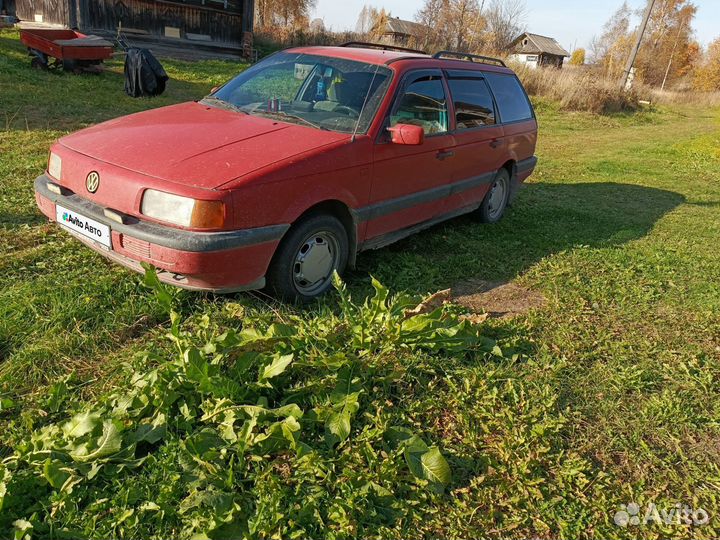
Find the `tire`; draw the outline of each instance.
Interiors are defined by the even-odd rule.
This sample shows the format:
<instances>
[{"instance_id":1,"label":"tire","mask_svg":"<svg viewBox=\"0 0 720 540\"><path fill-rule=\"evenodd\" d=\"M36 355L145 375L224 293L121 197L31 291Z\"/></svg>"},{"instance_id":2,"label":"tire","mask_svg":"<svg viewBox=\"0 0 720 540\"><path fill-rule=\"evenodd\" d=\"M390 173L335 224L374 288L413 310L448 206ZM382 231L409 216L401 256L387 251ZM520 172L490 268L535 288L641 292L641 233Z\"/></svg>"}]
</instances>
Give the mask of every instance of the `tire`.
<instances>
[{"instance_id":1,"label":"tire","mask_svg":"<svg viewBox=\"0 0 720 540\"><path fill-rule=\"evenodd\" d=\"M31 67L38 70L47 71L48 69L48 65L40 59L41 58L35 56L31 60Z\"/></svg>"},{"instance_id":2,"label":"tire","mask_svg":"<svg viewBox=\"0 0 720 540\"><path fill-rule=\"evenodd\" d=\"M271 292L285 300L295 302L308 302L326 293L332 286L332 277L335 270L341 275L347 266L349 254L349 243L347 231L338 219L329 215L322 214L304 218L292 227L280 244L275 254L267 275L267 285Z\"/></svg>"},{"instance_id":3,"label":"tire","mask_svg":"<svg viewBox=\"0 0 720 540\"><path fill-rule=\"evenodd\" d=\"M510 196L511 187L510 176L506 169L502 168L496 175L490 188L477 212L477 216L481 222L491 224L499 222L504 215L507 208Z\"/></svg>"}]
</instances>

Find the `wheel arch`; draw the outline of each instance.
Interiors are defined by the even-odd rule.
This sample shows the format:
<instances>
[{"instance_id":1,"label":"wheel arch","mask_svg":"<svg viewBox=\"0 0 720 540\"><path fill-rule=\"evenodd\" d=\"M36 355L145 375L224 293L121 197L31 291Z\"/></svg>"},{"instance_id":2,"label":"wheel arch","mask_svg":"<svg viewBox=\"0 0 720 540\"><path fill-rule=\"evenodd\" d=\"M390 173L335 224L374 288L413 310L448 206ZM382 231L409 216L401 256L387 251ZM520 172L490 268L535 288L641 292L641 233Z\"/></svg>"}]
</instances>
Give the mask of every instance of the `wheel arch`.
<instances>
[{"instance_id":1,"label":"wheel arch","mask_svg":"<svg viewBox=\"0 0 720 540\"><path fill-rule=\"evenodd\" d=\"M502 166L499 170L505 169L508 173L510 178L510 192L508 201L508 205L511 205L515 198L519 189L520 185L518 180L517 167L517 159L508 159Z\"/></svg>"},{"instance_id":2,"label":"wheel arch","mask_svg":"<svg viewBox=\"0 0 720 540\"><path fill-rule=\"evenodd\" d=\"M303 212L293 221L292 226L310 216L324 214L336 217L342 224L348 235L349 252L348 255L348 266L354 269L357 255L358 239L358 228L359 220L356 213L342 201L335 199L328 199L314 204ZM285 235L289 234L286 231Z\"/></svg>"}]
</instances>

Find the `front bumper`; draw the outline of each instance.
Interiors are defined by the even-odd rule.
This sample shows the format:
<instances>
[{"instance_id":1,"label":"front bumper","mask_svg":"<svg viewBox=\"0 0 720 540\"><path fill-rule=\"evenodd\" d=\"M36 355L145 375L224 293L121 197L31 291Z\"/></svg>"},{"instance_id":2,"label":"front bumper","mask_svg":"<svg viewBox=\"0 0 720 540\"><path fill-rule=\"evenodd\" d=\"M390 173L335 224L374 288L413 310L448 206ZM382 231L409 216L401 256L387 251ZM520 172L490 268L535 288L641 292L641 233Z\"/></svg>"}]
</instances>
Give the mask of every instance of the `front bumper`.
<instances>
[{"instance_id":1,"label":"front bumper","mask_svg":"<svg viewBox=\"0 0 720 540\"><path fill-rule=\"evenodd\" d=\"M140 262L146 262L161 270L157 275L162 281L182 288L223 293L263 288L265 284L264 276L277 246L290 225L277 225L233 231L211 232L194 232L156 224L114 212L122 217L122 223L106 217L104 208L61 187L44 174L36 179L34 188L38 207L52 221L56 221L56 204L111 227L112 249L107 248L83 236L66 229L85 244L109 259L137 272L144 272ZM55 184L61 191L60 195L49 190L48 184Z\"/></svg>"}]
</instances>

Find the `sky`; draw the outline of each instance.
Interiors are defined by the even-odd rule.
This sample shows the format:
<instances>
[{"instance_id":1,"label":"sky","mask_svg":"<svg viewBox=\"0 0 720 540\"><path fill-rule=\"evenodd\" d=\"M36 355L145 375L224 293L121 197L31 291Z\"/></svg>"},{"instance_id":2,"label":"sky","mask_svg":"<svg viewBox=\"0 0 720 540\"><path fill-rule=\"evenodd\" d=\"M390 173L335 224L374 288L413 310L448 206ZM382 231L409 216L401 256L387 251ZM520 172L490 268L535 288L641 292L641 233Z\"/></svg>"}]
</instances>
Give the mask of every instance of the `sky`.
<instances>
[{"instance_id":1,"label":"sky","mask_svg":"<svg viewBox=\"0 0 720 540\"><path fill-rule=\"evenodd\" d=\"M593 36L600 35L604 24L621 4L623 0L597 0L589 2L590 6L576 0L525 0L528 10L527 25L530 32L553 37L569 50L579 47L587 47ZM368 4L379 8L384 6L395 17L411 20L423 4L423 0L318 0L312 18L322 18L326 26L335 30L354 29L359 14L364 4ZM720 35L720 0L692 0L699 7L694 23L695 36L704 47ZM633 8L643 8L646 4L646 0L629 0L628 4Z\"/></svg>"}]
</instances>

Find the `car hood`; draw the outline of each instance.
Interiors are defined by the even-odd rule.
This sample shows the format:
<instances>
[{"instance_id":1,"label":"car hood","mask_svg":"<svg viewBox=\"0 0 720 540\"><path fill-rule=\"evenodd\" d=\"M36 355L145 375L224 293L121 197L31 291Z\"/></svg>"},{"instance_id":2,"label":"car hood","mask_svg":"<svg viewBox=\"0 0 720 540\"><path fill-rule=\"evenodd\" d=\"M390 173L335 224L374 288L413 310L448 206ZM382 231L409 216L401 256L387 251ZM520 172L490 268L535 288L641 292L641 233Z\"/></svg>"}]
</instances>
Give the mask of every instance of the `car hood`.
<instances>
[{"instance_id":1,"label":"car hood","mask_svg":"<svg viewBox=\"0 0 720 540\"><path fill-rule=\"evenodd\" d=\"M262 118L192 102L152 110L115 119L64 137L60 142L63 146L92 158L142 174L181 184L210 189L216 188L263 168L285 161L325 146L349 139L349 135Z\"/></svg>"}]
</instances>

